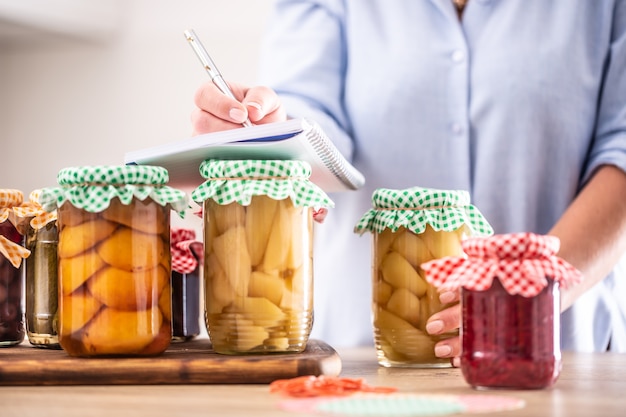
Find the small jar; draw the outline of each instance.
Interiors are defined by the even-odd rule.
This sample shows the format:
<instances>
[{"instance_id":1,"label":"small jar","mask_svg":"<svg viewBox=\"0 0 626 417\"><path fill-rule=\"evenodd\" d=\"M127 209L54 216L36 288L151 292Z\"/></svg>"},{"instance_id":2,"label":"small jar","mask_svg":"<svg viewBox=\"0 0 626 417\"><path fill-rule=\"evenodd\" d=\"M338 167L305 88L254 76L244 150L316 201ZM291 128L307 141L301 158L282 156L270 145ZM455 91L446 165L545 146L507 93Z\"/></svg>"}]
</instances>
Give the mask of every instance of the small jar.
<instances>
[{"instance_id":1,"label":"small jar","mask_svg":"<svg viewBox=\"0 0 626 417\"><path fill-rule=\"evenodd\" d=\"M151 356L160 354L170 345L171 336L170 233L169 225L170 209L185 210L186 201L184 192L165 187L168 179L167 171L163 168L143 166L96 166L69 168L60 171L58 177L60 187L43 190L41 198L44 210L57 210L59 235L58 254L59 286L59 343L70 356L92 357L97 356Z\"/></svg>"},{"instance_id":2,"label":"small jar","mask_svg":"<svg viewBox=\"0 0 626 417\"><path fill-rule=\"evenodd\" d=\"M561 368L560 333L560 289L581 280L580 273L555 255L559 247L559 238L526 233L495 236L483 239L470 239L463 244L467 257L440 262L436 261L424 266L428 273L427 278L437 286L450 290L461 288L462 319L461 334L462 343L461 368L465 380L474 388L540 389L552 386L558 378Z\"/></svg>"},{"instance_id":3,"label":"small jar","mask_svg":"<svg viewBox=\"0 0 626 417\"><path fill-rule=\"evenodd\" d=\"M200 170L206 182L192 193L193 200L203 204L205 256L204 274L205 286L205 313L207 329L215 352L223 354L245 354L304 351L309 337L313 318L313 223L315 212L314 207L322 208L333 204L323 191L309 181L311 170L307 163L299 161L212 161L202 163Z\"/></svg>"},{"instance_id":4,"label":"small jar","mask_svg":"<svg viewBox=\"0 0 626 417\"><path fill-rule=\"evenodd\" d=\"M197 260L203 256L202 242L195 241L195 230L181 228L171 230L171 247L172 269L171 275L172 293L172 342L183 342L191 340L200 334L200 264Z\"/></svg>"},{"instance_id":5,"label":"small jar","mask_svg":"<svg viewBox=\"0 0 626 417\"><path fill-rule=\"evenodd\" d=\"M20 190L8 189L0 189L0 347L8 347L20 344L24 339L25 333L22 301L23 281L22 260L29 255L29 251L23 247L23 237L15 226L15 218L13 210L23 204L23 194Z\"/></svg>"},{"instance_id":6,"label":"small jar","mask_svg":"<svg viewBox=\"0 0 626 417\"><path fill-rule=\"evenodd\" d=\"M25 236L24 245L31 252L24 265L25 278L26 326L27 335L30 345L34 347L57 349L61 349L58 339L58 279L57 256L58 234L56 222L56 212L51 213L45 212L39 203L40 190L35 190L29 195L29 200L20 207L13 209L16 215L18 228Z\"/></svg>"},{"instance_id":7,"label":"small jar","mask_svg":"<svg viewBox=\"0 0 626 417\"><path fill-rule=\"evenodd\" d=\"M373 321L375 345L379 364L388 367L417 367L422 368L451 367L450 359L436 357L434 351L436 342L458 335L458 331L436 336L430 336L426 330L427 320L434 314L453 305L440 303L438 290L426 281L420 265L425 262L445 257L462 255L461 242L469 235L486 235L492 233L491 228L476 208L469 203L469 195L463 191L446 191L415 187L403 190L379 189L373 193L373 208L365 214L355 228L358 233L369 231L373 232L372 301Z\"/></svg>"}]
</instances>

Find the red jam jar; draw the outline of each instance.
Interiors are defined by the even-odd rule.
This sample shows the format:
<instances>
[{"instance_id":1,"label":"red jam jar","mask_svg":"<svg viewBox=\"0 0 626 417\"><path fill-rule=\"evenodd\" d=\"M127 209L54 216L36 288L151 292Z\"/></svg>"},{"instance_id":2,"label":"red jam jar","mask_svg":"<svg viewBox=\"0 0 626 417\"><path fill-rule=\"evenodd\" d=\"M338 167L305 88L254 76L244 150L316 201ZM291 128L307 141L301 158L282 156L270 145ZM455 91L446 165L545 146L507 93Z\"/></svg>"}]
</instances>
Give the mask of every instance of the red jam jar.
<instances>
[{"instance_id":1,"label":"red jam jar","mask_svg":"<svg viewBox=\"0 0 626 417\"><path fill-rule=\"evenodd\" d=\"M482 238L468 239L462 243L466 257L434 261L421 265L427 272L427 280L443 291L460 290L462 311L461 340L462 344L461 369L465 380L474 388L537 389L548 388L557 381L561 368L560 333L560 289L580 281L580 272L556 256L560 243L557 237L525 233L518 233Z\"/></svg>"}]
</instances>

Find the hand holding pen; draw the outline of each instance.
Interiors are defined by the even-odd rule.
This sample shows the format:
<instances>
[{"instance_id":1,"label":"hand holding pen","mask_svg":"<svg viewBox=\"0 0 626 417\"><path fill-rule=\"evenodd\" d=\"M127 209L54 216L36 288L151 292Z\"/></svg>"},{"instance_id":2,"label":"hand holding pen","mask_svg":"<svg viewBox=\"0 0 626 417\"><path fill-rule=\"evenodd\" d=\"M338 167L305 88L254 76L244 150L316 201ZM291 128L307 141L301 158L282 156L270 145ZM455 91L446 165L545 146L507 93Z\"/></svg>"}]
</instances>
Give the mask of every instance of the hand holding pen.
<instances>
[{"instance_id":1,"label":"hand holding pen","mask_svg":"<svg viewBox=\"0 0 626 417\"><path fill-rule=\"evenodd\" d=\"M235 128L242 125L247 126L247 123L262 124L286 120L285 111L276 93L267 87L260 86L248 87L234 83L227 84L222 77L215 64L204 48L193 30L188 30L184 32L186 38L210 77L212 82L199 87L195 95L195 103L197 107L191 115L194 135ZM241 101L236 98L241 96ZM233 95L233 90L237 95Z\"/></svg>"}]
</instances>

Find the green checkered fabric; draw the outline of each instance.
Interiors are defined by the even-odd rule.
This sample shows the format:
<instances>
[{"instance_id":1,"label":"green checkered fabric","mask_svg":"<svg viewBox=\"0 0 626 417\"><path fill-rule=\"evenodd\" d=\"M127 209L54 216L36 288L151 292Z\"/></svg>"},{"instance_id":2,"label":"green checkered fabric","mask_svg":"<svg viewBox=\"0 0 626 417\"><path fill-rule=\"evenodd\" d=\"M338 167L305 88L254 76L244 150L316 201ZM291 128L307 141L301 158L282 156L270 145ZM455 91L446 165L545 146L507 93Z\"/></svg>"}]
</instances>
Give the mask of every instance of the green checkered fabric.
<instances>
[{"instance_id":1,"label":"green checkered fabric","mask_svg":"<svg viewBox=\"0 0 626 417\"><path fill-rule=\"evenodd\" d=\"M129 205L134 198L142 201L149 198L163 206L168 204L183 217L188 205L188 198L185 192L164 185L169 181L169 174L165 168L152 166L85 166L65 168L58 173L57 180L60 187L53 187L42 189L40 197L40 203L45 211L52 211L66 202L70 202L75 207L94 213L101 212L107 209L112 199L117 198L125 205Z\"/></svg>"},{"instance_id":2,"label":"green checkered fabric","mask_svg":"<svg viewBox=\"0 0 626 417\"><path fill-rule=\"evenodd\" d=\"M476 207L470 204L469 192L458 190L442 190L413 187L402 190L398 190L381 188L374 191L372 198L373 208L364 214L355 227L354 232L361 234L367 231L380 233L388 227L394 232L403 227L417 234L423 233L428 223L435 231L453 231L465 225L469 228L471 236L488 236L493 234L493 229Z\"/></svg>"},{"instance_id":3,"label":"green checkered fabric","mask_svg":"<svg viewBox=\"0 0 626 417\"><path fill-rule=\"evenodd\" d=\"M333 207L334 203L321 189L309 180L311 169L307 162L290 160L207 160L200 165L200 174L208 180L193 191L191 195L194 202L201 203L208 199L212 199L220 205L224 205L235 202L245 206L249 205L253 196L266 195L276 200L290 198L295 206L320 208L325 207Z\"/></svg>"}]
</instances>

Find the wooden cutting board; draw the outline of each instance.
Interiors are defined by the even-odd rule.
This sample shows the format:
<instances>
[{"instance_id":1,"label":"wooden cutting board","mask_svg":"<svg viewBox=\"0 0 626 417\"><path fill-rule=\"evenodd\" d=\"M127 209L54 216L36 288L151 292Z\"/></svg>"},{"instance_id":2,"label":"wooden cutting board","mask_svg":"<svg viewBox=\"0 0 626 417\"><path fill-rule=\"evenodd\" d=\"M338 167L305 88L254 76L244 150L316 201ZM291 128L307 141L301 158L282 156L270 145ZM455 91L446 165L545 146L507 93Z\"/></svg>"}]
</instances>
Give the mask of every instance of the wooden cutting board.
<instances>
[{"instance_id":1,"label":"wooden cutting board","mask_svg":"<svg viewBox=\"0 0 626 417\"><path fill-rule=\"evenodd\" d=\"M182 343L173 343L168 350L159 356L147 358L76 358L68 356L65 351L35 348L26 342L14 347L0 349L0 385L130 385L173 384L226 384L269 383L275 380L306 375L321 375L338 376L341 370L341 360L336 351L326 343L311 339L303 353L235 356L217 354L213 351L207 337Z\"/></svg>"}]
</instances>

